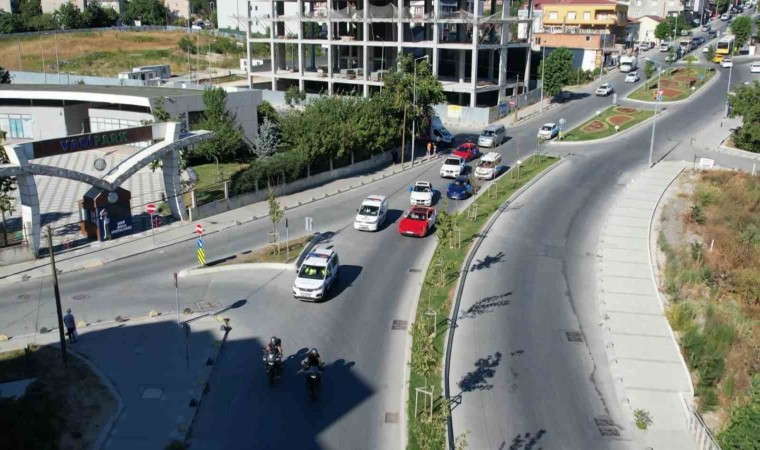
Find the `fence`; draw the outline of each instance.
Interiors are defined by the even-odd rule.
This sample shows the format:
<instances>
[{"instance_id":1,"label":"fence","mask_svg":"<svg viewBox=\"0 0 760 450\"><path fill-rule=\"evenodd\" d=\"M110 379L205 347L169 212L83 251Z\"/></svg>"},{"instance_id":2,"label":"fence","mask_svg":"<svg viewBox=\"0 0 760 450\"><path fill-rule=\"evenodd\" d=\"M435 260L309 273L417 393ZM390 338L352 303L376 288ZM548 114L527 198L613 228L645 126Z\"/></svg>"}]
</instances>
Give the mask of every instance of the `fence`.
<instances>
[{"instance_id":1,"label":"fence","mask_svg":"<svg viewBox=\"0 0 760 450\"><path fill-rule=\"evenodd\" d=\"M688 418L689 428L696 441L698 450L721 450L721 448L716 441L710 430L705 423L699 412L694 409L684 398L684 403L688 412Z\"/></svg>"},{"instance_id":2,"label":"fence","mask_svg":"<svg viewBox=\"0 0 760 450\"><path fill-rule=\"evenodd\" d=\"M504 100L497 105L492 107L469 107L443 104L434 106L435 111L443 122L456 124L479 125L485 126L514 112L515 109L520 108L536 103L540 100L540 80L536 88L526 93L513 96ZM514 107L509 103L514 101Z\"/></svg>"},{"instance_id":3,"label":"fence","mask_svg":"<svg viewBox=\"0 0 760 450\"><path fill-rule=\"evenodd\" d=\"M217 36L222 36L243 41L245 40L245 35L241 34L216 30L202 30L185 27L173 26L115 26L113 27L87 28L78 29L54 30L28 32L24 32L8 34L0 34L0 40L11 40L19 37L38 36L52 34L72 34L96 32L115 31L130 31L134 32L149 31L176 31L193 33L208 32L212 33Z\"/></svg>"}]
</instances>

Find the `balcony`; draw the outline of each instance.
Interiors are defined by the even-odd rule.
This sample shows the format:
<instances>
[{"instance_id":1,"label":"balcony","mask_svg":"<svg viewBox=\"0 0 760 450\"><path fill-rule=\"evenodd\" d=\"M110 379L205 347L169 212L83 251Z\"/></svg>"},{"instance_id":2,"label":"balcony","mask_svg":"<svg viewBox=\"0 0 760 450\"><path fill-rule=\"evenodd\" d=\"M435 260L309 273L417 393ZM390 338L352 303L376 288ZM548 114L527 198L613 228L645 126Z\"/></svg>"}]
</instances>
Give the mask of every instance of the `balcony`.
<instances>
[{"instance_id":1,"label":"balcony","mask_svg":"<svg viewBox=\"0 0 760 450\"><path fill-rule=\"evenodd\" d=\"M543 47L564 47L573 48L592 49L597 50L614 48L615 44L615 35L607 33L539 33L534 35L535 43Z\"/></svg>"}]
</instances>

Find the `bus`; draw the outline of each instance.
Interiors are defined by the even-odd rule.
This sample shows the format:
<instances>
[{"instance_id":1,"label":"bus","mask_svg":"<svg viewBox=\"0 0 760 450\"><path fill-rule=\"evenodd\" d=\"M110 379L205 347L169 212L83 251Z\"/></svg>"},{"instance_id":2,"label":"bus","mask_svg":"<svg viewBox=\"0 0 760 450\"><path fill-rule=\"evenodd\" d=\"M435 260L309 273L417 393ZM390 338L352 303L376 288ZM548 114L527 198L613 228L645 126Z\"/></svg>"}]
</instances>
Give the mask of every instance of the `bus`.
<instances>
[{"instance_id":1,"label":"bus","mask_svg":"<svg viewBox=\"0 0 760 450\"><path fill-rule=\"evenodd\" d=\"M718 41L716 46L715 55L712 62L720 63L726 55L727 56L732 55L734 48L734 36L725 36Z\"/></svg>"}]
</instances>

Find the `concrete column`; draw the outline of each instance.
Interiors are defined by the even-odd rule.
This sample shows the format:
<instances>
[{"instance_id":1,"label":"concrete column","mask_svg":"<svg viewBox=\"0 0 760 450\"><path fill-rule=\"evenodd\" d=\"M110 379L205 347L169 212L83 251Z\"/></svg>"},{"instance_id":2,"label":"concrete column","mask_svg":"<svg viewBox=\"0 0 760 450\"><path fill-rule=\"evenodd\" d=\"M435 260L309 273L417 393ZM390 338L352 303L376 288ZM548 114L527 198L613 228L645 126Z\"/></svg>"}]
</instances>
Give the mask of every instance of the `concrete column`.
<instances>
[{"instance_id":1,"label":"concrete column","mask_svg":"<svg viewBox=\"0 0 760 450\"><path fill-rule=\"evenodd\" d=\"M303 38L303 23L300 18L303 13L303 0L298 0L298 11L299 17L298 22L298 30L297 34L298 42L297 46L298 54L298 71L301 77L304 75L304 50L305 48L302 42ZM299 82L299 89L303 91L303 81L302 78Z\"/></svg>"},{"instance_id":2,"label":"concrete column","mask_svg":"<svg viewBox=\"0 0 760 450\"><path fill-rule=\"evenodd\" d=\"M186 209L182 192L180 168L180 160L179 149L175 149L163 156L161 168L164 186L164 190L173 217L180 220L184 220L184 213ZM171 122L166 124L166 128L165 141L173 142L179 139L180 128L178 123Z\"/></svg>"},{"instance_id":3,"label":"concrete column","mask_svg":"<svg viewBox=\"0 0 760 450\"><path fill-rule=\"evenodd\" d=\"M327 16L328 31L327 35L328 45L328 89L329 96L333 94L333 85L332 81L333 75L333 46L332 42L333 36L333 22L331 21L332 11L332 2L331 0L327 2L327 10L328 18Z\"/></svg>"},{"instance_id":4,"label":"concrete column","mask_svg":"<svg viewBox=\"0 0 760 450\"><path fill-rule=\"evenodd\" d=\"M401 46L404 40L404 31L402 19L404 4L404 0L398 0L397 5L397 11L398 17L396 18L397 22L397 34L398 32L397 41L399 44L399 55L402 51Z\"/></svg>"},{"instance_id":5,"label":"concrete column","mask_svg":"<svg viewBox=\"0 0 760 450\"><path fill-rule=\"evenodd\" d=\"M527 28L527 32L528 46L526 50L527 54L526 61L526 66L524 78L524 86L523 93L528 92L530 79L531 65L533 33L533 25L534 5L533 0L529 0L529 9L528 16L531 20Z\"/></svg>"},{"instance_id":6,"label":"concrete column","mask_svg":"<svg viewBox=\"0 0 760 450\"><path fill-rule=\"evenodd\" d=\"M476 94L478 79L478 70L479 28L477 24L479 17L479 2L476 0L473 3L473 16L474 22L472 32L472 39L471 76L471 90L472 92L470 100L470 106L475 108L477 96ZM509 5L505 5L505 9L507 9Z\"/></svg>"},{"instance_id":7,"label":"concrete column","mask_svg":"<svg viewBox=\"0 0 760 450\"><path fill-rule=\"evenodd\" d=\"M432 4L434 16L436 20L433 24L433 34L432 38L433 42L432 55L432 70L433 74L437 79L438 75L439 55L439 31L440 25L437 21L438 16L439 0L433 0Z\"/></svg>"},{"instance_id":8,"label":"concrete column","mask_svg":"<svg viewBox=\"0 0 760 450\"><path fill-rule=\"evenodd\" d=\"M488 74L487 78L490 80L493 80L493 74L495 55L495 50L490 49L492 50L488 50Z\"/></svg>"},{"instance_id":9,"label":"concrete column","mask_svg":"<svg viewBox=\"0 0 760 450\"><path fill-rule=\"evenodd\" d=\"M498 101L502 101L506 97L507 67L508 42L509 24L506 22L502 22L500 26L501 37L500 40L500 53L498 75L498 82L499 88ZM502 20L508 17L509 9L505 7L502 11ZM530 52L530 47L528 51Z\"/></svg>"},{"instance_id":10,"label":"concrete column","mask_svg":"<svg viewBox=\"0 0 760 450\"><path fill-rule=\"evenodd\" d=\"M275 79L274 75L276 74L278 66L277 59L276 45L274 41L275 37L275 24L273 20L270 27L270 63L273 77L272 80L273 86L273 90L275 90ZM275 10L275 6L274 1L270 1L270 5L272 16L274 18Z\"/></svg>"},{"instance_id":11,"label":"concrete column","mask_svg":"<svg viewBox=\"0 0 760 450\"><path fill-rule=\"evenodd\" d=\"M370 65L369 64L369 49L368 44L371 40L368 16L370 5L369 0L363 0L363 22L362 26L363 40L364 45L362 46L363 56L363 80L369 80ZM367 84L364 84L364 96L367 97L369 92Z\"/></svg>"},{"instance_id":12,"label":"concrete column","mask_svg":"<svg viewBox=\"0 0 760 450\"><path fill-rule=\"evenodd\" d=\"M459 54L459 60L457 65L457 69L458 73L459 83L465 83L465 76L466 54L466 50L458 50Z\"/></svg>"},{"instance_id":13,"label":"concrete column","mask_svg":"<svg viewBox=\"0 0 760 450\"><path fill-rule=\"evenodd\" d=\"M39 199L35 181L33 175L21 175L16 177L18 195L21 206L21 213L24 237L28 242L33 253L39 257L40 242L41 238L41 223ZM23 167L27 165L30 158L33 158L33 152L32 145L28 143L26 144L18 144L5 146L7 156L11 164Z\"/></svg>"}]
</instances>

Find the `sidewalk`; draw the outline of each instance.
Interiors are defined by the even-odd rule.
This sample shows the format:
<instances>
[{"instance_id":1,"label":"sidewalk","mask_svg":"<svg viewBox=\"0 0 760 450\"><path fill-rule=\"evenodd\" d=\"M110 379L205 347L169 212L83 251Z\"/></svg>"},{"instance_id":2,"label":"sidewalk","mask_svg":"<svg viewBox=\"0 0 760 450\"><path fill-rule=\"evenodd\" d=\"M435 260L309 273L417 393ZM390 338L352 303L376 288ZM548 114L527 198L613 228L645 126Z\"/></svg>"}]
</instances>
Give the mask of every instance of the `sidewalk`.
<instances>
[{"instance_id":1,"label":"sidewalk","mask_svg":"<svg viewBox=\"0 0 760 450\"><path fill-rule=\"evenodd\" d=\"M177 326L176 317L162 317L130 321L120 323L98 324L78 328L80 335L79 342L66 347L89 361L105 384L110 386L118 397L121 410L116 413L114 422L103 430L95 447L114 450L149 449L163 449L172 439L184 440L194 418L224 339L224 333L220 330L221 324L211 316L200 317L190 322L187 341L182 327ZM23 348L28 344L58 345L57 329L45 334L0 342L0 352Z\"/></svg>"},{"instance_id":2,"label":"sidewalk","mask_svg":"<svg viewBox=\"0 0 760 450\"><path fill-rule=\"evenodd\" d=\"M194 222L179 221L157 229L155 238L156 246L152 245L152 236L150 231L135 234L113 241L91 243L85 247L56 254L56 268L63 272L69 272L96 267L125 258L197 238L195 227L196 223L202 223L204 228L204 237L241 224L265 218L269 215L269 206L267 201L263 201ZM315 188L277 198L285 210L308 204L367 184L402 172L399 163L364 175L340 179ZM50 276L49 258L42 258L37 260L8 266L0 267L0 284L9 284L36 278ZM432 163L441 159L424 160L424 156L416 158L415 167Z\"/></svg>"},{"instance_id":3,"label":"sidewalk","mask_svg":"<svg viewBox=\"0 0 760 450\"><path fill-rule=\"evenodd\" d=\"M693 404L693 389L690 376L671 329L664 315L664 309L658 292L651 253L657 242L651 231L657 206L666 189L689 163L679 162L663 162L648 170L643 171L620 195L609 216L600 238L600 312L611 369L619 396L632 419L634 410L643 409L651 415L652 423L646 431L640 431L640 437L649 447L657 449L690 450L696 447L695 439L690 431L690 412L687 406Z\"/></svg>"}]
</instances>

